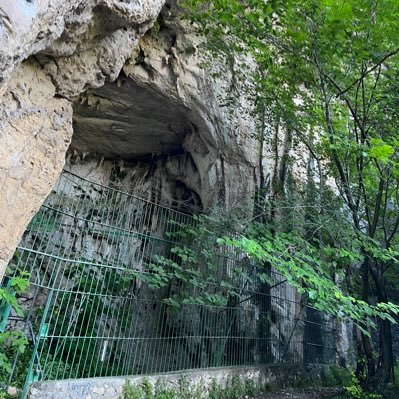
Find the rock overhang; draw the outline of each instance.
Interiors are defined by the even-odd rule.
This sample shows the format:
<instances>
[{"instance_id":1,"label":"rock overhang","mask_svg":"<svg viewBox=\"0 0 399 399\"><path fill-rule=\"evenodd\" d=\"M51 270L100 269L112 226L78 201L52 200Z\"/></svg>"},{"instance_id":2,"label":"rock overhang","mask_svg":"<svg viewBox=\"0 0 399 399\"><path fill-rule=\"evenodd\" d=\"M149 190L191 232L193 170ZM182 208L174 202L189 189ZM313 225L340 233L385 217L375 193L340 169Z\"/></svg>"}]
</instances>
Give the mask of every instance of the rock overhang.
<instances>
[{"instance_id":1,"label":"rock overhang","mask_svg":"<svg viewBox=\"0 0 399 399\"><path fill-rule=\"evenodd\" d=\"M73 107L74 111L74 133L70 150L82 153L94 153L101 157L109 159L119 159L130 160L163 155L173 155L184 152L182 147L185 137L191 133L195 127L190 120L188 116L189 109L158 92L150 87L142 87L126 76L121 75L115 82L109 83L98 89L90 89L78 98Z\"/></svg>"}]
</instances>

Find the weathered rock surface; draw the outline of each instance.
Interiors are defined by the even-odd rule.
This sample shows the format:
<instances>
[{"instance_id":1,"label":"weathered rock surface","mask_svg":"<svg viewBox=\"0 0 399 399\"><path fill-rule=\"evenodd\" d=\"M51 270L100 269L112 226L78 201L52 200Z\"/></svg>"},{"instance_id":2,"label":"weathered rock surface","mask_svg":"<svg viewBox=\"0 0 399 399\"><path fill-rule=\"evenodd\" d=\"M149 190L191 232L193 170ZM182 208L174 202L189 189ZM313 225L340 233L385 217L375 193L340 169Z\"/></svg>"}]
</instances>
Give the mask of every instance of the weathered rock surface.
<instances>
[{"instance_id":1,"label":"weathered rock surface","mask_svg":"<svg viewBox=\"0 0 399 399\"><path fill-rule=\"evenodd\" d=\"M72 136L72 98L88 88L102 86L106 80L112 80L117 77L125 61L137 45L138 40L155 21L165 0L132 0L128 1L106 0L77 0L65 1L53 0L17 1L0 0L0 92L3 96L0 111L1 151L0 168L1 196L0 201L0 277L4 272L4 268L28 222L50 191L64 164L65 154Z\"/></svg>"},{"instance_id":2,"label":"weathered rock surface","mask_svg":"<svg viewBox=\"0 0 399 399\"><path fill-rule=\"evenodd\" d=\"M0 0L0 41L1 45L0 56L0 84L4 87L13 70L21 61L34 54L47 54L59 59L55 64L59 70L59 80L65 82L66 88L59 86L59 90L72 91L80 93L79 85L104 83L105 77L116 78L123 63L138 39L154 22L165 0L131 0L127 1L113 0L18 0L12 1ZM101 78L96 74L102 74Z\"/></svg>"},{"instance_id":3,"label":"weathered rock surface","mask_svg":"<svg viewBox=\"0 0 399 399\"><path fill-rule=\"evenodd\" d=\"M0 107L0 141L0 185L1 189L0 202L0 276L7 259L13 252L21 234L29 221L50 191L59 172L64 164L65 153L69 145L72 135L72 106L67 100L60 98L54 98L55 88L41 70L33 64L26 63L21 65L14 73Z\"/></svg>"}]
</instances>

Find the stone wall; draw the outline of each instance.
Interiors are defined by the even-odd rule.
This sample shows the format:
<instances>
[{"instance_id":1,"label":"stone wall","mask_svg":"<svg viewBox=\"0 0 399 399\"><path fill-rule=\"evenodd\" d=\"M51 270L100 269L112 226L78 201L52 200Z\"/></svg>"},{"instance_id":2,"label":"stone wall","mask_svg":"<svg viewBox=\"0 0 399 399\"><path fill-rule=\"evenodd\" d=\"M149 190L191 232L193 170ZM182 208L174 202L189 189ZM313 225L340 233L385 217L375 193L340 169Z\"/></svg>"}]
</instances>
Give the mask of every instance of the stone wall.
<instances>
[{"instance_id":1,"label":"stone wall","mask_svg":"<svg viewBox=\"0 0 399 399\"><path fill-rule=\"evenodd\" d=\"M203 392L210 388L213 381L223 387L232 377L238 377L244 381L249 379L258 385L274 387L282 387L295 385L298 380L306 375L306 370L298 367L298 365L279 365L279 366L240 368L229 368L180 373L164 374L154 376L120 377L100 378L76 380L53 381L36 383L31 386L29 397L31 399L113 399L122 398L123 387L128 380L133 384L139 384L144 378L153 384L160 382L164 383L166 387L176 389L182 377L187 378L191 387L197 385L201 386ZM320 377L320 369L312 370L312 376L314 382Z\"/></svg>"}]
</instances>

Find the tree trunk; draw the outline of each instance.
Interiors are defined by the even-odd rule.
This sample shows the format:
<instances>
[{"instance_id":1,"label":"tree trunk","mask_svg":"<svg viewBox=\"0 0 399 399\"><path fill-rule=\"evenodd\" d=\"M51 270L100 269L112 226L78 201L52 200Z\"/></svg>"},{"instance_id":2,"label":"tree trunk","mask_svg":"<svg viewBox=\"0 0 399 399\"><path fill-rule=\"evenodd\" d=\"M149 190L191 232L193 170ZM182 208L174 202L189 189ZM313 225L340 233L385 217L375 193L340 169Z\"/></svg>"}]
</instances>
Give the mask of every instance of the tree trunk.
<instances>
[{"instance_id":1,"label":"tree trunk","mask_svg":"<svg viewBox=\"0 0 399 399\"><path fill-rule=\"evenodd\" d=\"M363 387L369 386L372 380L373 382L376 371L375 357L374 355L373 344L371 338L362 332L360 333L361 339L361 345L358 345L358 349L360 352L357 362L356 376L361 382ZM367 256L363 263L361 268L362 276L362 300L369 304L369 260ZM363 329L368 330L367 324L361 326ZM365 371L365 365L367 366Z\"/></svg>"},{"instance_id":2,"label":"tree trunk","mask_svg":"<svg viewBox=\"0 0 399 399\"><path fill-rule=\"evenodd\" d=\"M376 378L379 384L385 385L390 382L393 366L393 356L392 339L391 322L386 319L379 319L380 353ZM383 265L377 265L373 268L371 268L371 272L377 293L378 302L388 302L388 296L387 298L385 279L383 273Z\"/></svg>"}]
</instances>

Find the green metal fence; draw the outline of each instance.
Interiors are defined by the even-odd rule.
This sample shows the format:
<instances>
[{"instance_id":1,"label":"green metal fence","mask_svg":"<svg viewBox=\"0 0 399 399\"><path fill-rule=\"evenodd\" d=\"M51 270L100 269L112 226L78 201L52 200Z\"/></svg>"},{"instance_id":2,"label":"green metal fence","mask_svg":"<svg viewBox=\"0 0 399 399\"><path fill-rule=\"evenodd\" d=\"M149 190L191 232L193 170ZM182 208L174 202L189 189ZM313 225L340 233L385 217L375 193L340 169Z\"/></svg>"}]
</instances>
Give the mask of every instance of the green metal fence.
<instances>
[{"instance_id":1,"label":"green metal fence","mask_svg":"<svg viewBox=\"0 0 399 399\"><path fill-rule=\"evenodd\" d=\"M157 278L157 272L150 266L156 256L171 257L171 248L181 245L180 227L196 224L193 217L177 210L134 196L111 187L106 187L64 171L52 193L30 224L9 267L9 276L18 275L22 270L30 273L30 293L19 299L26 312L25 318L9 317L8 328L24 328L31 342L31 365L26 366L28 383L38 380L148 374L202 368L259 365L283 362L312 363L327 363L335 359L334 323L316 310L304 305L296 291L285 282L282 276L270 270L268 284L256 280L256 269L245 257L230 250L215 255L220 267L213 286L202 289L226 296L226 305L220 306L204 303L181 303L178 307L170 305L166 299L182 288L173 281L161 287L153 285L141 277L147 275ZM231 277L232 267L238 265L254 275L255 283L243 285L239 278ZM225 288L216 283L223 275L230 276L239 294L230 298Z\"/></svg>"}]
</instances>

